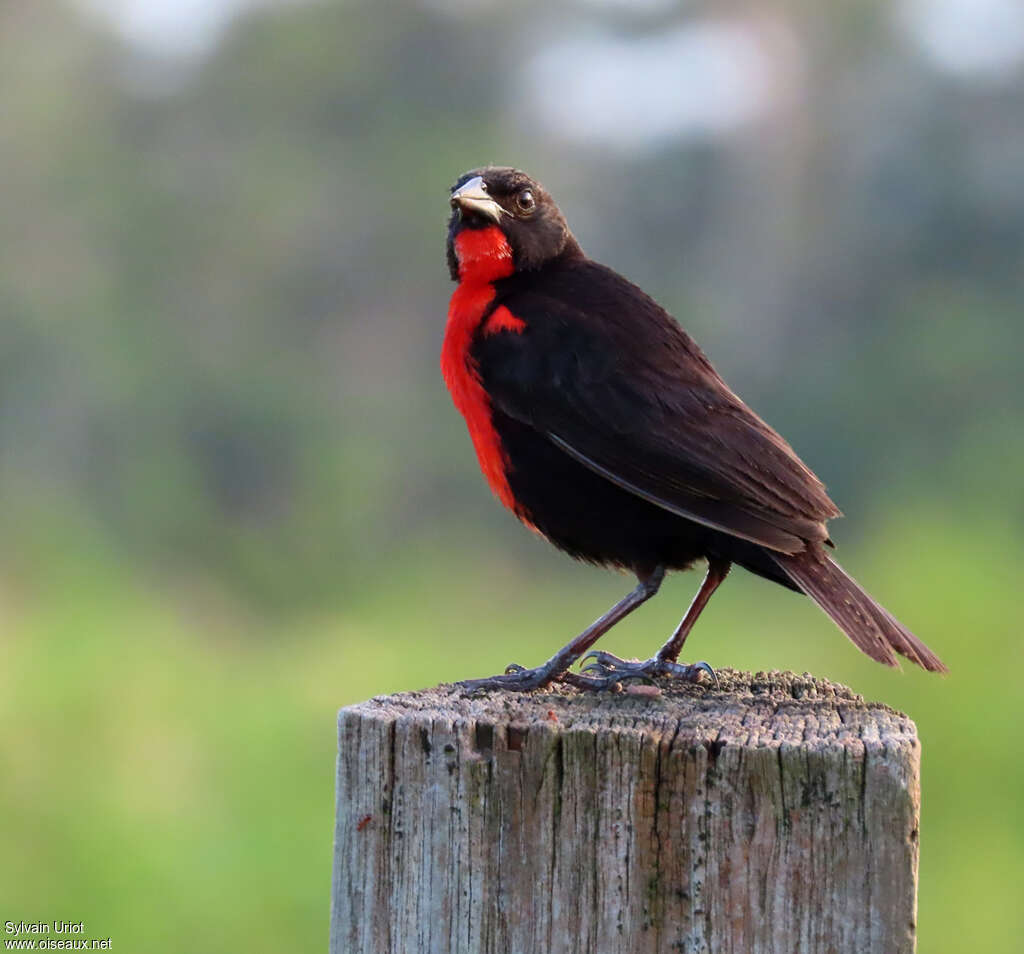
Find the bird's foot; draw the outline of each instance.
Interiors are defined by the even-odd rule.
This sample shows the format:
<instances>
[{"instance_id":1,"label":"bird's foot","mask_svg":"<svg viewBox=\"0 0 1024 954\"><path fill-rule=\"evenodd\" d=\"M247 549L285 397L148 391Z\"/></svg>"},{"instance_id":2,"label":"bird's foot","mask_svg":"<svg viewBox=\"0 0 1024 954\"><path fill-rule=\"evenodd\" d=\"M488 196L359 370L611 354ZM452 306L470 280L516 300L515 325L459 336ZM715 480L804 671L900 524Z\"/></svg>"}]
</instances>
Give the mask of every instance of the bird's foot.
<instances>
[{"instance_id":1,"label":"bird's foot","mask_svg":"<svg viewBox=\"0 0 1024 954\"><path fill-rule=\"evenodd\" d=\"M593 677L568 671L559 672L547 664L530 670L514 663L506 667L505 673L486 678L461 681L458 685L469 690L500 690L516 692L523 692L544 687L553 683L562 683L581 688L603 688L604 680Z\"/></svg>"},{"instance_id":2,"label":"bird's foot","mask_svg":"<svg viewBox=\"0 0 1024 954\"><path fill-rule=\"evenodd\" d=\"M610 653L594 650L581 661L588 664L582 667L581 674L590 680L598 680L601 685L596 687L591 683L587 688L600 688L609 687L618 682L633 679L651 679L656 676L666 675L692 682L699 682L701 673L707 673L718 687L719 679L710 665L703 661L691 664L682 664L655 656L647 660L624 660Z\"/></svg>"}]
</instances>

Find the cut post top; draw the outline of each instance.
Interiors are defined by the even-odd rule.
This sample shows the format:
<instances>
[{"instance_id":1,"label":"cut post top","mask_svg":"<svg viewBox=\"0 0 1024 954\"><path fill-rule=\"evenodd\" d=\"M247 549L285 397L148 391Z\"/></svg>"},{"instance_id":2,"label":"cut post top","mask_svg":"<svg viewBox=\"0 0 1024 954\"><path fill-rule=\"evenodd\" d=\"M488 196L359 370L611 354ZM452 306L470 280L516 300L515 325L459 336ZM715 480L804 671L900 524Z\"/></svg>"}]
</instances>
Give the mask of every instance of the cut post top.
<instances>
[{"instance_id":1,"label":"cut post top","mask_svg":"<svg viewBox=\"0 0 1024 954\"><path fill-rule=\"evenodd\" d=\"M657 688L644 686L639 691L589 692L558 686L525 694L499 691L470 692L458 686L444 684L433 688L378 697L340 710L339 717L429 723L434 719L477 724L476 742L481 748L509 747L509 731L488 733L485 726L511 730L511 748L517 747L517 737L533 725L557 731L592 732L611 731L627 735L659 735L670 731L675 740L719 748L725 746L759 747L790 743L817 749L878 744L917 745L916 727L909 717L884 704L867 700L843 685L809 675L778 671L750 673L724 668L717 672L720 684L659 680Z\"/></svg>"}]
</instances>

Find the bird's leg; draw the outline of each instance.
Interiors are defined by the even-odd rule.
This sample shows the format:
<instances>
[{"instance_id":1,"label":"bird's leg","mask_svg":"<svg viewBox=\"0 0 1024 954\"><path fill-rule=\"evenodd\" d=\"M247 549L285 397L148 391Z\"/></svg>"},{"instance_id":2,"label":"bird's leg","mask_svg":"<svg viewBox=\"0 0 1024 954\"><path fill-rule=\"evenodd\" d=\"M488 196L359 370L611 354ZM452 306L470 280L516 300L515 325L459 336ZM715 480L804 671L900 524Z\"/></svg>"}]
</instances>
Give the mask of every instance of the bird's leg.
<instances>
[{"instance_id":1,"label":"bird's leg","mask_svg":"<svg viewBox=\"0 0 1024 954\"><path fill-rule=\"evenodd\" d=\"M470 689L502 689L514 691L525 691L542 687L556 681L562 681L581 688L604 688L605 680L567 671L571 666L607 631L636 608L656 594L664 578L665 568L658 565L653 571L637 573L639 583L633 590L546 662L533 669L525 669L515 664L510 665L504 674L482 679L463 681L460 685Z\"/></svg>"},{"instance_id":2,"label":"bird's leg","mask_svg":"<svg viewBox=\"0 0 1024 954\"><path fill-rule=\"evenodd\" d=\"M707 573L687 612L672 636L651 659L645 661L623 660L607 652L592 652L586 658L592 661L582 672L595 674L589 678L600 678L607 684L626 678L641 678L659 675L672 675L695 681L703 670L717 680L711 667L705 661L690 665L677 663L683 644L712 595L725 579L731 567L730 561L709 558Z\"/></svg>"},{"instance_id":3,"label":"bird's leg","mask_svg":"<svg viewBox=\"0 0 1024 954\"><path fill-rule=\"evenodd\" d=\"M662 662L676 663L686 639L713 594L726 578L731 568L730 561L711 558L708 563L708 570L700 588L672 637L666 642L655 657Z\"/></svg>"}]
</instances>

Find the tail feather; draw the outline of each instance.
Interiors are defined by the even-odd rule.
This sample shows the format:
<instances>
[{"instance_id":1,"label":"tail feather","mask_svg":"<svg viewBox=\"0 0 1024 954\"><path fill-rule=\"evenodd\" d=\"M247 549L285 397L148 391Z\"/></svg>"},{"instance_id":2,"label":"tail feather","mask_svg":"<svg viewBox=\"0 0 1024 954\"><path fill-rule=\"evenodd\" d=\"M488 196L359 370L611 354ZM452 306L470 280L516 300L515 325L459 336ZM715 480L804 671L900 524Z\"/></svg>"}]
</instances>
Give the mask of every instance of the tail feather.
<instances>
[{"instance_id":1,"label":"tail feather","mask_svg":"<svg viewBox=\"0 0 1024 954\"><path fill-rule=\"evenodd\" d=\"M872 658L886 665L898 666L894 650L928 671L947 672L947 668L934 653L886 610L872 599L843 569L818 548L810 548L802 553L794 555L772 553L772 557L806 595L812 598L832 619L857 647Z\"/></svg>"}]
</instances>

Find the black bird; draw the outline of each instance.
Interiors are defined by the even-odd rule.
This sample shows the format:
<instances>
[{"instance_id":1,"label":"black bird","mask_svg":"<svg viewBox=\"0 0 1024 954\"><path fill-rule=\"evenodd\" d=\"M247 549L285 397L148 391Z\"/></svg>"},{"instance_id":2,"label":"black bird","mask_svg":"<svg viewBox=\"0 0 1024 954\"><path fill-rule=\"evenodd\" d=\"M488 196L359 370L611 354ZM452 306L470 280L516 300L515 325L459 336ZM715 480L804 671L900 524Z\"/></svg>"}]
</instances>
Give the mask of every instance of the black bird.
<instances>
[{"instance_id":1,"label":"black bird","mask_svg":"<svg viewBox=\"0 0 1024 954\"><path fill-rule=\"evenodd\" d=\"M447 254L451 278L459 283L451 299L441 359L442 372L457 409L464 415L483 472L496 496L532 529L575 558L634 572L638 586L543 665L528 670L512 664L504 674L466 684L528 691L556 680L597 688L624 678L671 674L693 679L710 666L678 664L679 653L697 618L733 564L812 598L865 654L893 667L898 653L930 671L947 671L937 656L863 590L830 558L827 520L840 515L821 482L778 434L731 391L699 348L668 313L638 287L584 254L553 199L537 181L513 168L489 167L466 172L452 188ZM657 592L667 570L685 570L701 559L707 560L707 576L677 630L654 657L642 663L594 652L587 676L568 669L613 625Z\"/></svg>"}]
</instances>

